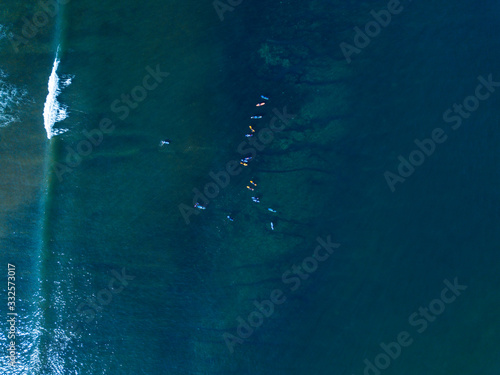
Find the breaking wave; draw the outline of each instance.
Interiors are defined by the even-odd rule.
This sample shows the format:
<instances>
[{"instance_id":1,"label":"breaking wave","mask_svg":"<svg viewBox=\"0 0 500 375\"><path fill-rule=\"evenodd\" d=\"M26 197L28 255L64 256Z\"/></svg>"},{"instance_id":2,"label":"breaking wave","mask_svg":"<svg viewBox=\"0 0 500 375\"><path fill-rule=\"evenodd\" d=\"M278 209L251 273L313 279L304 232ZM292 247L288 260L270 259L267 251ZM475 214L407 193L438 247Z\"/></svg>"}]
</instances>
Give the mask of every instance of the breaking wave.
<instances>
[{"instance_id":1,"label":"breaking wave","mask_svg":"<svg viewBox=\"0 0 500 375\"><path fill-rule=\"evenodd\" d=\"M64 76L62 81L57 74L57 71L60 61L58 57L59 52L59 48L58 48L50 77L48 83L48 94L44 106L43 116L44 120L44 126L46 130L48 139L50 139L54 136L65 132L69 129L54 129L54 123L62 121L68 117L68 107L65 105L58 102L57 98L63 89L70 85L72 77L70 76Z\"/></svg>"}]
</instances>

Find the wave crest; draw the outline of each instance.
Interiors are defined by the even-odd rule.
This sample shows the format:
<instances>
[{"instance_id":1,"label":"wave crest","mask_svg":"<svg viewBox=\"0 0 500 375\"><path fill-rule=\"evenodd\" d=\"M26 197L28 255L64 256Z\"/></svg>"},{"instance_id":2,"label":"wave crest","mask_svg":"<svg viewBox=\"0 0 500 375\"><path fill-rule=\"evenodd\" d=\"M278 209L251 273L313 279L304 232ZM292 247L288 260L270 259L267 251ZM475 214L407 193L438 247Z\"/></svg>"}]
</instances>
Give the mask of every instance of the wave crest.
<instances>
[{"instance_id":1,"label":"wave crest","mask_svg":"<svg viewBox=\"0 0 500 375\"><path fill-rule=\"evenodd\" d=\"M44 120L44 126L46 130L48 139L51 139L53 136L61 134L67 131L69 129L54 129L54 123L62 121L68 117L68 107L65 105L58 102L57 98L63 89L70 85L72 77L70 76L64 76L62 81L57 74L57 71L60 61L58 57L59 48L58 48L50 77L48 83L48 94L44 106L43 116Z\"/></svg>"}]
</instances>

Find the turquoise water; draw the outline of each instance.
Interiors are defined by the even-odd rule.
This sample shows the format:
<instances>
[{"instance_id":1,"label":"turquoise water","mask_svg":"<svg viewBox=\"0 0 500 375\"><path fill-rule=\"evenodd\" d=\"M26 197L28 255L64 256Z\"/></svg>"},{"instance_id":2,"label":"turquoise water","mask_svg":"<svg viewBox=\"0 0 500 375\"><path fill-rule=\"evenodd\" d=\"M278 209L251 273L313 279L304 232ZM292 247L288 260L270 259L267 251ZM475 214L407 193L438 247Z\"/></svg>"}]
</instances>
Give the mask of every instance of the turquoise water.
<instances>
[{"instance_id":1,"label":"turquoise water","mask_svg":"<svg viewBox=\"0 0 500 375\"><path fill-rule=\"evenodd\" d=\"M363 28L372 18L369 11L387 9L387 2L365 3L308 2L242 3L219 19L212 3L83 1L67 3L16 52L8 38L22 34L23 16L31 20L41 5L27 2L6 5L0 19L1 120L0 135L1 192L0 239L5 277L3 292L7 303L7 263L16 265L17 367L8 366L7 306L2 307L0 330L4 352L0 364L5 374L362 374L367 370L365 360L383 365L381 343L394 342L403 331L413 339L380 374L496 373L495 357L499 327L496 317L498 271L498 157L497 112L500 96L494 89L455 131L442 114L475 92L480 76L498 81L498 5L491 1L434 4L401 1L402 11L347 63L338 44L353 42L356 26ZM254 139L283 108L295 116L220 192L185 222L178 205L193 206L193 189L203 190L228 163L249 156L238 145ZM400 155L406 159L417 147L413 140L430 138L437 127L448 137L392 192L383 173L397 173ZM52 126L62 131L48 140L43 115L55 56L60 60L57 73L61 81L58 101L69 117ZM420 333L409 317L435 300L455 277L466 288ZM315 253L318 237L341 245L299 284L287 272ZM245 338L238 338L238 325L257 309L254 302L272 299L274 289L282 292L284 300ZM123 94L134 97L147 93L125 113ZM151 70L160 72L154 88L142 90L137 86L152 87ZM97 137L86 152L85 131ZM165 137L172 141L169 146L158 146ZM233 346L225 341L229 334L236 340Z\"/></svg>"}]
</instances>

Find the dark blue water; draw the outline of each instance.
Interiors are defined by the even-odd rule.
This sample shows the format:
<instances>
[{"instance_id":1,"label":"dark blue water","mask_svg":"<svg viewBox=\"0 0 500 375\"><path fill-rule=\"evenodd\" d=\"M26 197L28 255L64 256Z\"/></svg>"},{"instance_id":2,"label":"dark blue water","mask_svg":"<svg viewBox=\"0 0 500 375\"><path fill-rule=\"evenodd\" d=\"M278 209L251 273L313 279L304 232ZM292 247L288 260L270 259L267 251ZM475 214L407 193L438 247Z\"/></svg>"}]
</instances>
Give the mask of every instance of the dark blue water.
<instances>
[{"instance_id":1,"label":"dark blue water","mask_svg":"<svg viewBox=\"0 0 500 375\"><path fill-rule=\"evenodd\" d=\"M498 5L489 0L434 5L422 2L402 2L390 22L347 62L339 46L343 41L354 46L355 26L364 29L375 13L388 8L388 3L284 2L278 4L242 2L219 18L211 3L85 1L66 3L15 50L12 35L23 36L23 16L30 21L41 5L25 2L7 5L0 19L1 121L0 136L1 192L0 240L5 274L3 292L7 303L7 263L16 265L16 367L9 366L7 304L1 310L2 373L11 374L405 374L495 373L494 356L499 327L496 317L498 271L498 158L497 109L500 103L498 59ZM47 138L43 115L51 72L57 57L60 83L57 101L69 116L51 127L60 133ZM197 188L207 196L206 186L232 161L242 169L209 198L194 197ZM294 115L293 120L275 120L283 129L261 148L240 143L252 141L283 111ZM449 109L461 118L459 128L442 116ZM400 158L417 161L401 176ZM340 247L315 250L321 241L339 243ZM416 141L434 145L419 154ZM253 158L245 168L238 162L250 154ZM323 262L310 257L316 253L329 255ZM387 172L399 181L389 186ZM167 147L158 145L166 137L172 141ZM206 210L192 208L198 201Z\"/></svg>"}]
</instances>

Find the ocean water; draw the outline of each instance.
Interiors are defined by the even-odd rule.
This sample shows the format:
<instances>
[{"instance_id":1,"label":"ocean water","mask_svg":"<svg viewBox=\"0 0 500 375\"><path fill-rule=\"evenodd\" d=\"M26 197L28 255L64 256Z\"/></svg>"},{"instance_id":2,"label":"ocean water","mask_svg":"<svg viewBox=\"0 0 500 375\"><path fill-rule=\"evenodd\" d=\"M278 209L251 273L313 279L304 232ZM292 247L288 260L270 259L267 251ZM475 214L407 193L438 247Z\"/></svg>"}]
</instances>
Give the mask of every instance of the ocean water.
<instances>
[{"instance_id":1,"label":"ocean water","mask_svg":"<svg viewBox=\"0 0 500 375\"><path fill-rule=\"evenodd\" d=\"M375 13L388 8L388 2L242 2L219 17L212 2L154 2L82 0L44 9L40 3L22 1L4 5L0 18L0 239L4 286L0 333L2 374L404 374L497 373L498 301L499 230L498 113L500 94L498 4L491 0L441 4L401 0L400 11L346 62L340 43L354 44L355 28L365 29ZM9 365L8 263L16 266L16 366ZM311 256L324 241L340 244L326 260L315 262ZM239 174L223 179L226 163L253 156ZM468 109L458 123L442 116L457 103ZM441 141L419 153L413 152L441 129ZM243 144L260 136L273 138L259 149ZM403 174L391 188L386 173ZM283 131L263 133L273 123ZM215 174L223 186L212 192ZM195 197L197 189L212 198ZM26 22L41 25L27 30ZM193 209L195 202L207 209Z\"/></svg>"}]
</instances>

